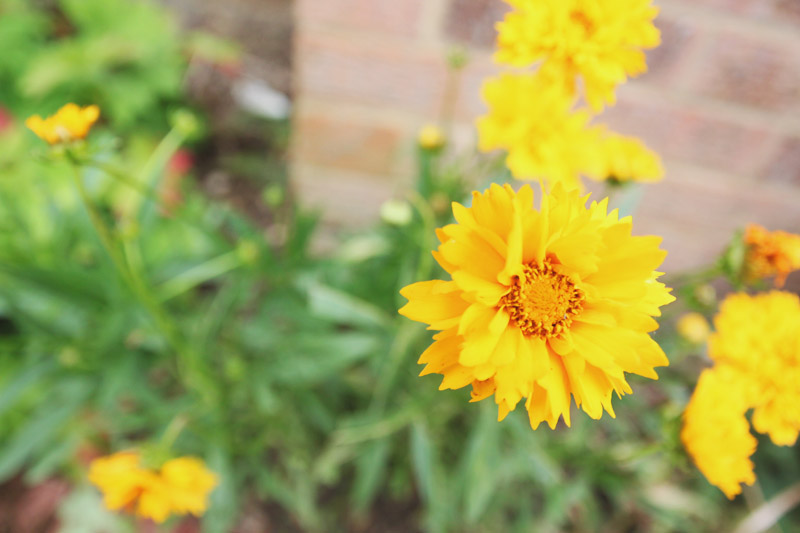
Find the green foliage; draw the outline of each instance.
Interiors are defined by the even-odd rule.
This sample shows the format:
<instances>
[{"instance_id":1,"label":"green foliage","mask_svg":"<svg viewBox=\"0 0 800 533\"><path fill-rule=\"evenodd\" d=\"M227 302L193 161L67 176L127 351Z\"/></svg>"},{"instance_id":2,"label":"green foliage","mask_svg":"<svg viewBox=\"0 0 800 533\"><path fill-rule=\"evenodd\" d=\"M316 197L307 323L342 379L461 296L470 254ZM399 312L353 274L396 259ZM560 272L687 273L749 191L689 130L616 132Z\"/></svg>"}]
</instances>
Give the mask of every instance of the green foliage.
<instances>
[{"instance_id":1,"label":"green foliage","mask_svg":"<svg viewBox=\"0 0 800 533\"><path fill-rule=\"evenodd\" d=\"M4 51L0 58L0 102L17 111L22 118L35 113L46 114L71 101L81 104L95 103L102 108L104 118L112 123L118 132L129 131L135 127L163 130L165 126L164 116L159 110L163 105L178 102L182 93L181 83L185 66L179 35L173 22L164 11L148 2L132 2L128 0L59 0L56 10L46 11L36 8L34 3L21 0L3 0L0 4L0 45Z\"/></svg>"}]
</instances>

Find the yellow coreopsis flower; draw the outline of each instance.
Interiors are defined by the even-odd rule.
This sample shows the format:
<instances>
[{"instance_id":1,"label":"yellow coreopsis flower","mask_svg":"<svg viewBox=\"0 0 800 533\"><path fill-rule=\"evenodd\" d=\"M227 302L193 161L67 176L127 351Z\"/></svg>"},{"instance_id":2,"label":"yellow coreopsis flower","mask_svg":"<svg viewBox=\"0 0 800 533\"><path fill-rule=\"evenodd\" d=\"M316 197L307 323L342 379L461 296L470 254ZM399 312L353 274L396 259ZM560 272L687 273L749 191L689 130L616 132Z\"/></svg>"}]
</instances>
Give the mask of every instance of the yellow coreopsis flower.
<instances>
[{"instance_id":1,"label":"yellow coreopsis flower","mask_svg":"<svg viewBox=\"0 0 800 533\"><path fill-rule=\"evenodd\" d=\"M775 286L782 287L787 277L792 271L800 270L800 235L790 233L782 231L768 231L760 225L752 224L745 229L744 240L746 248L744 271L745 277L751 280L761 279L775 276Z\"/></svg>"},{"instance_id":2,"label":"yellow coreopsis flower","mask_svg":"<svg viewBox=\"0 0 800 533\"><path fill-rule=\"evenodd\" d=\"M485 81L482 92L483 98L488 107L488 114L478 119L479 147L482 151L505 149L508 153L506 164L516 179L545 179L551 182L563 182L567 188L580 188L580 175L584 173L599 175L604 172L603 160L600 153L600 129L588 125L590 115L584 111L572 111L575 99L550 79L540 74L504 74L499 77Z\"/></svg>"},{"instance_id":3,"label":"yellow coreopsis flower","mask_svg":"<svg viewBox=\"0 0 800 533\"><path fill-rule=\"evenodd\" d=\"M622 182L656 182L663 178L664 170L660 158L656 153L649 149L639 140L635 138L614 134L607 134L601 139L598 154L600 160L588 173L588 177L601 181L610 179Z\"/></svg>"},{"instance_id":4,"label":"yellow coreopsis flower","mask_svg":"<svg viewBox=\"0 0 800 533\"><path fill-rule=\"evenodd\" d=\"M99 109L95 104L82 108L73 103L69 103L58 110L55 114L44 119L38 115L34 115L26 120L25 125L39 137L52 145L69 142L85 138L93 125L99 118Z\"/></svg>"},{"instance_id":5,"label":"yellow coreopsis flower","mask_svg":"<svg viewBox=\"0 0 800 533\"><path fill-rule=\"evenodd\" d=\"M659 11L650 0L505 0L513 8L498 25L498 50L495 56L496 61L518 67L539 63L543 71L556 78L572 93L575 89L578 76L582 79L587 101L596 110L615 102L614 88L629 77L634 77L646 71L646 59L643 50L659 46L661 34L652 22Z\"/></svg>"},{"instance_id":6,"label":"yellow coreopsis flower","mask_svg":"<svg viewBox=\"0 0 800 533\"><path fill-rule=\"evenodd\" d=\"M473 192L472 207L452 204L456 222L437 231L441 244L433 256L453 279L425 281L406 286L400 293L410 301L399 312L440 332L418 362L427 365L421 374L438 373L444 375L440 389L455 389L472 385L472 402L494 395L501 420L524 398L532 428L544 421L553 429L561 416L569 426L571 399L592 418L601 418L604 409L614 416L611 401L612 392L621 395L632 392L624 373L633 373L656 379L655 367L668 365L666 355L648 334L659 326L652 317L660 315L659 307L674 300L655 272L667 253L659 249L660 237L631 237L631 217L620 219L616 211L607 213L607 200L586 207L586 197L558 186L543 196L538 211L534 206L534 191L526 184L517 193L509 186L494 185L483 193Z\"/></svg>"},{"instance_id":7,"label":"yellow coreopsis flower","mask_svg":"<svg viewBox=\"0 0 800 533\"><path fill-rule=\"evenodd\" d=\"M731 295L724 301L714 322L716 331L709 340L709 355L716 365L705 372L713 376L704 379L711 383L701 387L704 377L694 393L684 416L683 441L701 471L730 498L741 492L739 483L753 483L752 464L748 461L749 469L744 468L745 460L755 448L755 439L730 438L739 444L733 447L727 438L715 438L721 433L742 435L741 426L748 427L744 412L753 408L752 423L754 430L769 436L777 445L794 445L800 432L800 317L800 297L790 293L774 291L753 296L742 293ZM725 401L709 399L715 394ZM752 448L744 442L752 442Z\"/></svg>"},{"instance_id":8,"label":"yellow coreopsis flower","mask_svg":"<svg viewBox=\"0 0 800 533\"><path fill-rule=\"evenodd\" d=\"M208 495L217 483L216 475L209 470L201 460L189 457L178 458L167 461L157 470L144 467L139 453L135 451L125 451L94 460L90 466L89 480L100 489L104 496L104 504L111 510L123 510L134 513L139 517L148 518L158 523L162 523L171 515L182 515L190 513L196 516L202 515L206 511Z\"/></svg>"}]
</instances>

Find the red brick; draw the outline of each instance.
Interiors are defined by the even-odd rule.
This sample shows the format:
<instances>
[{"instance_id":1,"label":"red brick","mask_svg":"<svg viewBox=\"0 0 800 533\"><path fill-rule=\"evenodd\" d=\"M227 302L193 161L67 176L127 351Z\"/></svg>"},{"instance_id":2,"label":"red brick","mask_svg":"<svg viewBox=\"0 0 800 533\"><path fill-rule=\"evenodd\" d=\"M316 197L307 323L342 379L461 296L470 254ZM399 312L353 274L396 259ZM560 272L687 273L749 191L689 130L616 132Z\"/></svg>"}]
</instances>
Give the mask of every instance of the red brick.
<instances>
[{"instance_id":1,"label":"red brick","mask_svg":"<svg viewBox=\"0 0 800 533\"><path fill-rule=\"evenodd\" d=\"M385 47L373 43L369 46L316 36L304 35L298 39L296 53L297 77L296 85L302 93L338 98L363 104L373 104L385 109L402 109L433 114L438 108L444 85L446 67L443 57L421 57L403 47Z\"/></svg>"},{"instance_id":2,"label":"red brick","mask_svg":"<svg viewBox=\"0 0 800 533\"><path fill-rule=\"evenodd\" d=\"M703 0L697 4L719 9L734 14L747 17L751 20L766 21L773 21L783 23L787 22L800 25L800 3L796 0Z\"/></svg>"},{"instance_id":3,"label":"red brick","mask_svg":"<svg viewBox=\"0 0 800 533\"><path fill-rule=\"evenodd\" d=\"M748 175L755 171L759 155L774 134L768 130L746 126L711 116L703 111L665 105L664 101L640 102L622 98L617 106L609 110L599 118L620 133L637 136L662 155L740 175Z\"/></svg>"},{"instance_id":4,"label":"red brick","mask_svg":"<svg viewBox=\"0 0 800 533\"><path fill-rule=\"evenodd\" d=\"M800 189L800 136L785 140L782 144L777 155L770 163L764 174L764 181L769 182L788 184L796 186ZM800 196L800 190L797 195Z\"/></svg>"},{"instance_id":5,"label":"red brick","mask_svg":"<svg viewBox=\"0 0 800 533\"><path fill-rule=\"evenodd\" d=\"M677 77L677 72L686 58L698 41L698 27L681 19L666 18L662 15L656 19L656 26L660 29L662 40L661 45L647 52L648 72L642 76L643 81L650 83L671 84Z\"/></svg>"},{"instance_id":6,"label":"red brick","mask_svg":"<svg viewBox=\"0 0 800 533\"><path fill-rule=\"evenodd\" d=\"M775 19L800 25L800 2L797 0L772 0L771 4L772 8L772 12Z\"/></svg>"},{"instance_id":7,"label":"red brick","mask_svg":"<svg viewBox=\"0 0 800 533\"><path fill-rule=\"evenodd\" d=\"M409 37L417 34L424 0L297 0L297 17L303 26L308 25L318 28L341 30L354 29L368 31L378 35L389 34L395 36Z\"/></svg>"},{"instance_id":8,"label":"red brick","mask_svg":"<svg viewBox=\"0 0 800 533\"><path fill-rule=\"evenodd\" d=\"M330 117L318 116L305 116L296 121L293 142L293 157L300 162L326 167L343 169L384 176L391 176L402 139L401 134L392 129Z\"/></svg>"},{"instance_id":9,"label":"red brick","mask_svg":"<svg viewBox=\"0 0 800 533\"><path fill-rule=\"evenodd\" d=\"M739 184L732 188L725 177L695 169L678 166L660 183L646 186L643 199L634 217L634 226L636 234L656 234L664 237L663 248L669 252L662 270L671 273L710 264L721 252L736 230L751 222L760 223L771 229L800 229L800 211L793 206L796 202L793 196L782 191L773 191L763 186Z\"/></svg>"},{"instance_id":10,"label":"red brick","mask_svg":"<svg viewBox=\"0 0 800 533\"><path fill-rule=\"evenodd\" d=\"M445 25L445 32L448 38L460 43L480 48L489 49L494 47L496 36L495 24L503 18L510 9L509 5L497 0L451 0L447 13Z\"/></svg>"},{"instance_id":11,"label":"red brick","mask_svg":"<svg viewBox=\"0 0 800 533\"><path fill-rule=\"evenodd\" d=\"M796 49L792 50L791 44L781 45L758 41L738 34L725 32L715 36L704 62L705 67L691 85L694 90L700 94L761 109L779 112L800 110L800 56Z\"/></svg>"}]
</instances>

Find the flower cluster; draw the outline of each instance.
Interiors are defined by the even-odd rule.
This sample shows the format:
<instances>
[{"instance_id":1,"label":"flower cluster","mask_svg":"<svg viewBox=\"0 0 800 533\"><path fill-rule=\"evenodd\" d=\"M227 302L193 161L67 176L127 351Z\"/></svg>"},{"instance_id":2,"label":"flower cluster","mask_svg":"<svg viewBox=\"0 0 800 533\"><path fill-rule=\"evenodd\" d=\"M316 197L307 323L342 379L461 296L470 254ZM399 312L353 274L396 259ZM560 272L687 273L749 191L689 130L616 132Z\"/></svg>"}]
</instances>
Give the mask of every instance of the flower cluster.
<instances>
[{"instance_id":1,"label":"flower cluster","mask_svg":"<svg viewBox=\"0 0 800 533\"><path fill-rule=\"evenodd\" d=\"M27 119L25 125L39 137L52 145L66 143L83 139L88 135L89 131L100 115L99 109L95 104L82 108L73 103L69 103L60 108L55 114L43 119L40 115L35 115Z\"/></svg>"},{"instance_id":2,"label":"flower cluster","mask_svg":"<svg viewBox=\"0 0 800 533\"><path fill-rule=\"evenodd\" d=\"M774 277L776 287L782 287L787 277L792 271L800 270L800 235L779 231L769 232L760 225L752 224L746 228L743 240L746 248L744 267L744 277L751 281Z\"/></svg>"},{"instance_id":3,"label":"flower cluster","mask_svg":"<svg viewBox=\"0 0 800 533\"><path fill-rule=\"evenodd\" d=\"M741 492L741 483L752 484L755 478L750 458L756 447L756 440L749 432L749 426L745 414L752 408L752 427L760 433L767 434L777 445L793 445L800 430L800 300L797 295L778 291L753 296L742 293L731 295L723 302L714 321L716 332L709 338L709 355L715 364L703 373L684 415L684 425L681 436L688 451L703 474L730 498Z\"/></svg>"},{"instance_id":4,"label":"flower cluster","mask_svg":"<svg viewBox=\"0 0 800 533\"><path fill-rule=\"evenodd\" d=\"M441 244L433 255L452 279L417 282L400 291L409 301L399 312L440 332L418 361L427 365L421 374L442 373L441 389L455 389L472 385L472 402L494 395L501 420L524 399L532 428L544 421L553 429L561 416L569 426L571 399L592 418L600 418L604 410L614 416L610 397L632 392L624 374L633 373L657 380L654 368L669 364L662 350L649 334L659 326L652 317L660 315L659 307L674 300L655 272L667 253L659 249L660 237L631 237L631 220L607 211L607 200L586 207L586 198L557 184L551 194L543 194L539 210L534 207L534 191L527 185L516 192L509 186L493 185L483 193L474 193L471 208L453 203L456 222L437 231Z\"/></svg>"},{"instance_id":5,"label":"flower cluster","mask_svg":"<svg viewBox=\"0 0 800 533\"><path fill-rule=\"evenodd\" d=\"M660 33L652 23L659 10L648 0L506 0L513 8L498 25L498 50L495 56L498 62L517 67L522 67L541 62L541 71L557 78L569 93L575 93L578 79L582 80L587 102L596 110L615 102L615 88L629 77L633 77L645 72L647 68L643 49L654 48L660 44Z\"/></svg>"},{"instance_id":6,"label":"flower cluster","mask_svg":"<svg viewBox=\"0 0 800 533\"><path fill-rule=\"evenodd\" d=\"M184 515L188 513L199 516L205 512L209 493L217 485L217 478L199 458L183 457L168 460L158 470L144 467L141 455L138 451L125 451L94 460L90 467L88 476L90 481L100 489L104 496L104 503L110 510L124 510L143 518L148 518L158 523L162 523L171 515Z\"/></svg>"},{"instance_id":7,"label":"flower cluster","mask_svg":"<svg viewBox=\"0 0 800 533\"><path fill-rule=\"evenodd\" d=\"M614 104L614 89L628 78L647 70L643 50L659 45L660 36L652 21L658 11L649 0L603 0L588 2L581 0L505 0L514 8L498 26L498 50L495 57L498 62L516 67L540 66L535 72L507 73L485 82L482 94L489 112L478 120L480 148L485 151L500 149L508 151L507 165L516 178L566 182L569 187L580 186L580 175L596 180L631 181L658 181L664 174L659 157L639 141L609 132L603 127L589 124L593 113L601 110L604 103ZM576 109L578 79L582 80L591 110Z\"/></svg>"}]
</instances>

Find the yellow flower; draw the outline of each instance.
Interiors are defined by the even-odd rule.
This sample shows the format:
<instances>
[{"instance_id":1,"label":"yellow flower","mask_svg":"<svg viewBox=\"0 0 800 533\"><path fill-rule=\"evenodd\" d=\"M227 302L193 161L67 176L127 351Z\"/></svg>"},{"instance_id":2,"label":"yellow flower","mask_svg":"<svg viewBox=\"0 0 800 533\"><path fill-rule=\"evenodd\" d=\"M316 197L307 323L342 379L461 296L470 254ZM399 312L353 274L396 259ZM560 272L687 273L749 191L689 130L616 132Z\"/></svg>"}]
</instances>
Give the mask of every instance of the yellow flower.
<instances>
[{"instance_id":1,"label":"yellow flower","mask_svg":"<svg viewBox=\"0 0 800 533\"><path fill-rule=\"evenodd\" d=\"M621 83L646 71L646 59L643 50L659 46L660 34L653 21L658 12L650 0L505 0L513 8L498 25L498 49L495 58L498 62L521 67L541 62L541 70L557 78L572 94L575 90L578 76L582 78L586 99L594 110L600 110L605 103L615 103L614 89Z\"/></svg>"},{"instance_id":2,"label":"yellow flower","mask_svg":"<svg viewBox=\"0 0 800 533\"><path fill-rule=\"evenodd\" d=\"M425 281L406 286L400 293L410 301L399 312L440 332L418 361L426 366L421 375L436 373L444 375L440 389L458 389L472 384L472 402L494 395L501 420L524 398L532 428L544 421L553 429L561 416L569 426L571 398L592 418L601 418L604 409L614 416L610 396L631 393L625 372L658 379L653 367L668 365L667 357L648 334L659 327L652 317L660 315L659 307L674 300L655 272L667 253L659 249L660 237L631 237L631 218L619 219L616 211L607 214L607 200L586 207L586 198L558 186L543 196L538 210L533 206L534 193L528 184L516 192L509 186L493 185L483 193L473 192L472 207L452 204L457 222L437 230L441 244L433 256L453 279Z\"/></svg>"},{"instance_id":3,"label":"yellow flower","mask_svg":"<svg viewBox=\"0 0 800 533\"><path fill-rule=\"evenodd\" d=\"M745 277L751 280L755 280L775 276L775 287L782 287L789 273L800 269L800 235L779 231L770 232L761 226L752 223L745 229L744 240L746 246L745 265Z\"/></svg>"},{"instance_id":4,"label":"yellow flower","mask_svg":"<svg viewBox=\"0 0 800 533\"><path fill-rule=\"evenodd\" d=\"M428 150L435 150L441 148L445 143L445 138L444 134L440 128L433 124L427 124L419 131L418 138L418 143L421 148Z\"/></svg>"},{"instance_id":5,"label":"yellow flower","mask_svg":"<svg viewBox=\"0 0 800 533\"><path fill-rule=\"evenodd\" d=\"M499 77L485 81L482 92L483 98L488 107L488 114L478 119L479 147L483 152L502 148L508 151L506 164L516 179L545 179L551 182L564 182L567 188L579 188L579 175L585 173L599 175L603 173L603 162L598 151L600 144L600 129L587 126L591 115L584 111L571 111L575 98L565 92L560 86L541 74L504 74Z\"/></svg>"},{"instance_id":6,"label":"yellow flower","mask_svg":"<svg viewBox=\"0 0 800 533\"><path fill-rule=\"evenodd\" d=\"M73 103L69 103L62 107L53 115L43 119L38 114L27 119L25 123L37 136L46 141L51 145L70 142L76 140L85 138L92 126L99 119L99 107L92 105L82 108Z\"/></svg>"},{"instance_id":7,"label":"yellow flower","mask_svg":"<svg viewBox=\"0 0 800 533\"><path fill-rule=\"evenodd\" d=\"M174 513L179 514L191 513L196 516L203 515L208 505L207 499L208 495L217 483L217 478L205 465L201 460L191 457L181 457L166 462L161 469L161 476L166 486L169 487L171 504Z\"/></svg>"},{"instance_id":8,"label":"yellow flower","mask_svg":"<svg viewBox=\"0 0 800 533\"><path fill-rule=\"evenodd\" d=\"M759 433L768 433L775 444L784 445L793 445L800 431L800 347L800 298L794 294L778 291L752 296L742 293L731 295L721 305L719 314L714 321L716 332L709 340L709 355L717 365L732 366L748 377L754 389L753 406L753 426Z\"/></svg>"},{"instance_id":9,"label":"yellow flower","mask_svg":"<svg viewBox=\"0 0 800 533\"><path fill-rule=\"evenodd\" d=\"M718 487L731 499L741 492L741 483L752 485L755 481L754 467L750 457L756 449L757 441L749 432L749 425L745 416L748 406L747 398L739 392L746 388L739 373L730 368L706 369L701 375L690 402L683 415L682 441L698 467L710 483Z\"/></svg>"},{"instance_id":10,"label":"yellow flower","mask_svg":"<svg viewBox=\"0 0 800 533\"><path fill-rule=\"evenodd\" d=\"M680 336L692 344L703 344L708 338L711 332L709 323L702 314L695 312L691 312L683 315L677 322L676 328Z\"/></svg>"},{"instance_id":11,"label":"yellow flower","mask_svg":"<svg viewBox=\"0 0 800 533\"><path fill-rule=\"evenodd\" d=\"M731 498L740 492L739 482L752 483L754 479L750 462L748 475L742 457L749 457L755 447L755 439L742 437L741 425L747 426L745 412L753 408L752 425L756 431L768 435L776 445L794 445L800 432L800 308L800 297L790 293L774 291L753 296L741 292L727 297L714 321L716 332L709 338L709 355L716 365L708 373L714 376L704 380L712 382L703 386L703 376L684 415L683 441L699 468L711 482L719 487ZM752 449L745 455L745 441L752 443Z\"/></svg>"},{"instance_id":12,"label":"yellow flower","mask_svg":"<svg viewBox=\"0 0 800 533\"><path fill-rule=\"evenodd\" d=\"M632 181L641 182L656 182L663 178L664 170L660 158L656 153L649 149L638 139L615 134L607 134L600 141L599 153L600 163L594 167L601 169L601 173L589 174L592 179L601 180L611 179L622 182Z\"/></svg>"},{"instance_id":13,"label":"yellow flower","mask_svg":"<svg viewBox=\"0 0 800 533\"><path fill-rule=\"evenodd\" d=\"M125 451L94 460L89 468L89 480L100 489L104 496L104 504L111 510L122 510L133 513L142 518L148 518L158 523L163 523L171 514L180 515L190 513L196 516L202 515L206 509L208 495L217 483L216 476L206 468L201 460L189 457L178 458L167 461L158 471L144 467L139 453L135 451Z\"/></svg>"}]
</instances>

